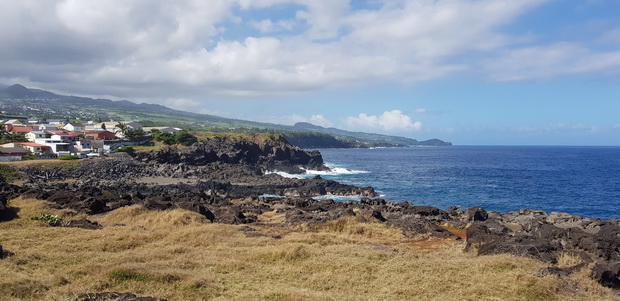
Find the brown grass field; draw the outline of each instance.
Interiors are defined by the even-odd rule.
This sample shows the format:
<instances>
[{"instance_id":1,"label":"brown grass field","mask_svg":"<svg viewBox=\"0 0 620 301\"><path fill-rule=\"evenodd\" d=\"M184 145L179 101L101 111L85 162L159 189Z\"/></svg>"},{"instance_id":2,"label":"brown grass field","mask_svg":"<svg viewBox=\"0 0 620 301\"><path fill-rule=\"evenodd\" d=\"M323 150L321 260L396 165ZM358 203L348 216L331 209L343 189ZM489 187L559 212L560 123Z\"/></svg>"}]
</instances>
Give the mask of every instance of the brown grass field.
<instances>
[{"instance_id":1,"label":"brown grass field","mask_svg":"<svg viewBox=\"0 0 620 301\"><path fill-rule=\"evenodd\" d=\"M74 211L49 209L44 202L26 199L16 199L9 202L10 206L19 209L18 218L0 223L0 243L5 250L15 254L0 260L0 300L70 300L80 293L113 291L176 300L613 300L612 293L591 280L586 269L569 277L537 277L535 273L546 264L534 260L506 255L478 257L462 251L463 241L418 241L405 238L400 231L380 224L359 223L354 219L337 220L318 227L287 227L282 224L282 216L272 213L261 216L262 223L250 226L256 231L237 225L211 224L198 214L181 210L157 212L135 206L118 209L105 215L87 217L106 226L101 230L54 227L30 219L43 213L58 214L65 220L80 217ZM566 256L559 265L570 265L574 259Z\"/></svg>"}]
</instances>

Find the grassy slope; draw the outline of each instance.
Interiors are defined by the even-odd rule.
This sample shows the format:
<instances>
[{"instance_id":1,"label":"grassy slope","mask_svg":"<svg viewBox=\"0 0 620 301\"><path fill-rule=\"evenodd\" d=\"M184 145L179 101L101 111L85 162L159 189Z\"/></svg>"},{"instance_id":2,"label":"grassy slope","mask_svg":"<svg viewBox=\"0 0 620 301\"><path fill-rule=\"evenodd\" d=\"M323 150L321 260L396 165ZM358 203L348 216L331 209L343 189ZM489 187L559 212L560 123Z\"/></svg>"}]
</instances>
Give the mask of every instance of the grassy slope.
<instances>
[{"instance_id":1,"label":"grassy slope","mask_svg":"<svg viewBox=\"0 0 620 301\"><path fill-rule=\"evenodd\" d=\"M566 278L549 277L539 278L534 275L543 264L533 260L505 255L478 257L462 252L463 243L456 241L426 243L413 241L402 236L400 231L377 224L364 224L351 220L334 221L322 227L289 229L280 224L284 217L274 213L262 215L262 225L251 225L259 231L240 232L243 226L210 224L197 214L181 210L155 212L136 206L119 209L106 215L89 217L106 226L102 231L51 227L29 219L44 213L59 214L66 219L76 217L74 212L48 209L42 201L15 199L9 205L19 208L19 219L0 223L0 244L14 255L0 261L0 295L3 300L66 300L80 292L117 291L177 300L606 300L611 298L608 291L590 280L585 272Z\"/></svg>"}]
</instances>

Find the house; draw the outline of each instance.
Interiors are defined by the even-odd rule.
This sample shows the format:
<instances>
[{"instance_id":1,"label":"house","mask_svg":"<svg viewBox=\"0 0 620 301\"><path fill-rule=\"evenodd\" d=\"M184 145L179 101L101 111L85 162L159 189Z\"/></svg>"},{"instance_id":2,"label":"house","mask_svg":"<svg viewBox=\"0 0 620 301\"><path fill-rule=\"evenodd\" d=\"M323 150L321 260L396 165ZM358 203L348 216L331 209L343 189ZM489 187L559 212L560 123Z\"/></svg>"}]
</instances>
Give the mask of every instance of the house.
<instances>
[{"instance_id":1,"label":"house","mask_svg":"<svg viewBox=\"0 0 620 301\"><path fill-rule=\"evenodd\" d=\"M88 132L84 133L84 136L88 138L94 139L109 140L116 140L116 135L112 132L106 130L104 131L100 131Z\"/></svg>"},{"instance_id":2,"label":"house","mask_svg":"<svg viewBox=\"0 0 620 301\"><path fill-rule=\"evenodd\" d=\"M58 130L58 126L54 124L42 124L39 126L39 130Z\"/></svg>"},{"instance_id":3,"label":"house","mask_svg":"<svg viewBox=\"0 0 620 301\"><path fill-rule=\"evenodd\" d=\"M109 122L95 123L97 124L87 125L86 124L85 129L89 131L94 131L98 130L103 129L117 133L119 132L119 130L117 126L120 122L126 124L128 129L135 130L142 130L142 126L140 123L133 121L126 121L128 122L120 121L107 121Z\"/></svg>"},{"instance_id":4,"label":"house","mask_svg":"<svg viewBox=\"0 0 620 301\"><path fill-rule=\"evenodd\" d=\"M29 132L33 131L33 127L21 125L5 124L5 128L7 132L12 133L16 133L25 134Z\"/></svg>"},{"instance_id":5,"label":"house","mask_svg":"<svg viewBox=\"0 0 620 301\"><path fill-rule=\"evenodd\" d=\"M52 134L52 133L47 132L43 131L36 131L36 130L25 134L25 137L31 142L35 142L36 139L44 139L51 138Z\"/></svg>"},{"instance_id":6,"label":"house","mask_svg":"<svg viewBox=\"0 0 620 301\"><path fill-rule=\"evenodd\" d=\"M38 153L36 154L47 153L51 153L52 151L51 147L47 146L43 144L30 142L12 142L14 143L9 143L1 145L3 147L17 147L25 149L32 153Z\"/></svg>"},{"instance_id":7,"label":"house","mask_svg":"<svg viewBox=\"0 0 620 301\"><path fill-rule=\"evenodd\" d=\"M175 134L177 134L182 130L178 128L164 127L145 127L142 129L145 133L149 134L152 133L153 130L156 130L160 132L170 133Z\"/></svg>"},{"instance_id":8,"label":"house","mask_svg":"<svg viewBox=\"0 0 620 301\"><path fill-rule=\"evenodd\" d=\"M69 120L67 119L48 119L47 122L48 124L55 125L63 125L69 123Z\"/></svg>"},{"instance_id":9,"label":"house","mask_svg":"<svg viewBox=\"0 0 620 301\"><path fill-rule=\"evenodd\" d=\"M85 125L81 123L67 123L64 127L64 129L73 132L80 131L84 131L85 129Z\"/></svg>"},{"instance_id":10,"label":"house","mask_svg":"<svg viewBox=\"0 0 620 301\"><path fill-rule=\"evenodd\" d=\"M95 140L88 140L85 139L81 140L75 141L74 147L75 147L77 151L82 152L89 151L93 149L93 141Z\"/></svg>"},{"instance_id":11,"label":"house","mask_svg":"<svg viewBox=\"0 0 620 301\"><path fill-rule=\"evenodd\" d=\"M60 155L70 155L73 149L72 144L73 143L68 143L61 140L56 140L49 138L51 139L39 139L35 140L37 144L42 144L46 146L50 147L52 153Z\"/></svg>"},{"instance_id":12,"label":"house","mask_svg":"<svg viewBox=\"0 0 620 301\"><path fill-rule=\"evenodd\" d=\"M5 122L5 124L16 125L22 125L25 124L21 121L17 119L10 119Z\"/></svg>"},{"instance_id":13,"label":"house","mask_svg":"<svg viewBox=\"0 0 620 301\"><path fill-rule=\"evenodd\" d=\"M22 156L30 154L31 152L27 149L20 147L6 147L0 146L0 156Z\"/></svg>"},{"instance_id":14,"label":"house","mask_svg":"<svg viewBox=\"0 0 620 301\"><path fill-rule=\"evenodd\" d=\"M65 133L58 133L52 134L50 138L53 140L61 140L64 142L72 143L78 140L79 138L77 134L72 133L68 133L64 132Z\"/></svg>"}]
</instances>

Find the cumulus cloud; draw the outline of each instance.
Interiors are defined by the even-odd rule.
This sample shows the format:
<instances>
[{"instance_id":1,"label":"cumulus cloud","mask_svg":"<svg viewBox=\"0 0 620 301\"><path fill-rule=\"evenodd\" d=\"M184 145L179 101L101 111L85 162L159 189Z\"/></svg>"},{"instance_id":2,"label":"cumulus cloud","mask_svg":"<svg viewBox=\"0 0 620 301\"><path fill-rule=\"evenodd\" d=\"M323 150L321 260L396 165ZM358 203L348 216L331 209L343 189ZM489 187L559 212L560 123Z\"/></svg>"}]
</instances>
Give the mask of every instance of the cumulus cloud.
<instances>
[{"instance_id":1,"label":"cumulus cloud","mask_svg":"<svg viewBox=\"0 0 620 301\"><path fill-rule=\"evenodd\" d=\"M348 117L346 120L346 124L349 129L356 130L369 130L385 132L401 132L420 131L422 128L422 123L419 121L414 121L408 116L404 114L399 110L393 110L391 111L387 111L380 115L369 115L365 113L361 113L356 117Z\"/></svg>"},{"instance_id":2,"label":"cumulus cloud","mask_svg":"<svg viewBox=\"0 0 620 301\"><path fill-rule=\"evenodd\" d=\"M305 122L310 123L314 125L325 127L332 127L335 125L330 121L323 115L319 114L308 116L297 114L293 114L289 115L269 116L248 116L247 119L266 122L274 123L278 124L293 125L299 122Z\"/></svg>"},{"instance_id":3,"label":"cumulus cloud","mask_svg":"<svg viewBox=\"0 0 620 301\"><path fill-rule=\"evenodd\" d=\"M62 92L113 96L164 101L171 98L191 99L221 95L248 97L281 94L292 94L343 86L364 85L385 82L414 82L431 80L470 70L484 70L496 80L519 80L607 70L618 67L620 52L598 52L581 45L554 44L546 46L536 45L514 49L518 37L502 32L501 28L536 7L551 0L496 1L398 0L377 1L371 6L359 8L354 1L342 0L325 1L305 0L182 0L174 1L152 0L49 0L45 1L0 1L0 80L20 78L36 87ZM273 7L294 6L292 14L283 19L267 17L252 20L252 11L259 10L263 14ZM251 35L243 32L243 28L254 28L261 34ZM603 39L614 40L618 33L610 31ZM493 57L492 61L480 61L480 57Z\"/></svg>"},{"instance_id":4,"label":"cumulus cloud","mask_svg":"<svg viewBox=\"0 0 620 301\"><path fill-rule=\"evenodd\" d=\"M607 71L614 72L620 67L620 51L614 52L601 52L597 53L577 44L571 43L557 43L551 45L528 47L504 51L499 57L487 62L486 67L492 79L499 81L518 81L530 79L539 79L550 78L561 75L580 74L594 72L603 72Z\"/></svg>"}]
</instances>

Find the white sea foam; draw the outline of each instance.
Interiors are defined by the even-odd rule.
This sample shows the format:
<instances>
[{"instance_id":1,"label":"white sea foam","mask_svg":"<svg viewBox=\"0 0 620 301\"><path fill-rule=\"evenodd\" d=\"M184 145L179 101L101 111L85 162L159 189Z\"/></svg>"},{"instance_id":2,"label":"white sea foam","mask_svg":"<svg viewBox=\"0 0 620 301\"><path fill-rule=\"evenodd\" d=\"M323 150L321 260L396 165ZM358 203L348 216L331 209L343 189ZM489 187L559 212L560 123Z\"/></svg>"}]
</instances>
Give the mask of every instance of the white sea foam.
<instances>
[{"instance_id":1,"label":"white sea foam","mask_svg":"<svg viewBox=\"0 0 620 301\"><path fill-rule=\"evenodd\" d=\"M324 176L322 175L333 176L342 175L363 174L368 173L368 171L358 170L354 170L339 166L326 163L325 165L330 169L329 171L309 170L307 169L305 170L306 174L313 175L319 175Z\"/></svg>"},{"instance_id":2,"label":"white sea foam","mask_svg":"<svg viewBox=\"0 0 620 301\"><path fill-rule=\"evenodd\" d=\"M310 178L318 175L321 176L333 176L344 175L363 174L368 173L368 171L358 170L354 170L343 167L332 165L327 163L325 164L330 170L327 171L319 170L304 169L304 174L293 174L281 171L266 171L265 174L277 174L281 176L286 178L299 179Z\"/></svg>"},{"instance_id":3,"label":"white sea foam","mask_svg":"<svg viewBox=\"0 0 620 301\"><path fill-rule=\"evenodd\" d=\"M286 172L278 171L267 171L263 174L277 174L281 176L286 178L297 179L301 179L308 178L308 175L302 174L291 174Z\"/></svg>"}]
</instances>

